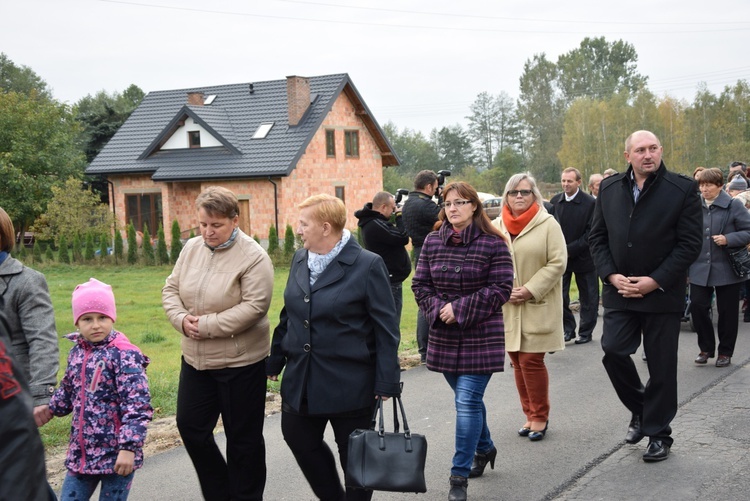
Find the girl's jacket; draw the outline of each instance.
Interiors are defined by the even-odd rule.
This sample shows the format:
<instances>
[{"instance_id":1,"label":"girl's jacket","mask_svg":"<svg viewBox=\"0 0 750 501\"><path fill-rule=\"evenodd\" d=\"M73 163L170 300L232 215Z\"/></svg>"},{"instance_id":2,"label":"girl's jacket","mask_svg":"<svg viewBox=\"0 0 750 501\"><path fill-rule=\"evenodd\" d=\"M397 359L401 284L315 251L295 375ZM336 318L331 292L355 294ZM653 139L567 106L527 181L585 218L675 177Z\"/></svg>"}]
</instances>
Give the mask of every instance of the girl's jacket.
<instances>
[{"instance_id":1,"label":"girl's jacket","mask_svg":"<svg viewBox=\"0 0 750 501\"><path fill-rule=\"evenodd\" d=\"M127 450L135 452L135 469L142 465L143 456L142 449L146 435L146 429L153 413L145 370L150 361L123 333L113 330L107 338L97 343L90 343L77 332L65 336L76 343L68 355L67 367L59 388L55 392L50 402L50 409L55 416L62 416L72 413L71 431L66 463L67 470L81 474L113 474L118 451Z\"/></svg>"}]
</instances>

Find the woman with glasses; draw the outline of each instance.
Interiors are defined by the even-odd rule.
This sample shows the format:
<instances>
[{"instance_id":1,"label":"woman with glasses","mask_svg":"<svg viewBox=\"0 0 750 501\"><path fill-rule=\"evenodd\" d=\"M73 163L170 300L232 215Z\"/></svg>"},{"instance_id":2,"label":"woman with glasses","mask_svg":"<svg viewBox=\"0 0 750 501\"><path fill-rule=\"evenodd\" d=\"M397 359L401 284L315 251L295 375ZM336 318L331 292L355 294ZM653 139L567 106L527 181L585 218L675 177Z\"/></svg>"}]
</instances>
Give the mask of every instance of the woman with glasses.
<instances>
[{"instance_id":1,"label":"woman with glasses","mask_svg":"<svg viewBox=\"0 0 750 501\"><path fill-rule=\"evenodd\" d=\"M512 262L506 241L487 216L474 188L464 182L453 182L443 190L444 201L435 230L426 237L412 283L415 298L429 325L426 365L429 370L442 373L454 392L457 417L456 422L455 450L451 472L449 500L466 500L468 478L481 476L488 462L493 470L497 452L488 430L483 396L492 374L503 371L505 351L502 305L509 299L512 287Z\"/></svg>"},{"instance_id":2,"label":"woman with glasses","mask_svg":"<svg viewBox=\"0 0 750 501\"><path fill-rule=\"evenodd\" d=\"M546 353L564 349L562 295L562 278L567 262L567 253L565 240L559 224L543 207L543 200L535 181L529 174L521 173L511 177L506 184L503 211L495 223L511 242L514 259L514 285L510 299L502 308L506 320L506 349L512 361L516 384L526 421L517 433L522 437L527 437L531 442L544 439L548 427L550 406L548 394L549 380L544 358Z\"/></svg>"}]
</instances>

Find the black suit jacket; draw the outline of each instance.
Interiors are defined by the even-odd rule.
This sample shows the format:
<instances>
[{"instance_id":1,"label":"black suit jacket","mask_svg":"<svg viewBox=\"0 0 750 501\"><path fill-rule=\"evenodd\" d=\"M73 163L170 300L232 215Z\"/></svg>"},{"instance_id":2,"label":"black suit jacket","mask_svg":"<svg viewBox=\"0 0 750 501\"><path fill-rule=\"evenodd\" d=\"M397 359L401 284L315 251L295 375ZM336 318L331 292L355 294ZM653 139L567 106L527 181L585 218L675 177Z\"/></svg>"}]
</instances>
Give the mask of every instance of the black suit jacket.
<instances>
[{"instance_id":1,"label":"black suit jacket","mask_svg":"<svg viewBox=\"0 0 750 501\"><path fill-rule=\"evenodd\" d=\"M560 225L565 236L568 258L566 272L582 273L594 271L595 268L588 241L595 205L595 198L579 189L578 193L570 202L566 201L564 193L557 194L550 201L553 207L552 213Z\"/></svg>"},{"instance_id":2,"label":"black suit jacket","mask_svg":"<svg viewBox=\"0 0 750 501\"><path fill-rule=\"evenodd\" d=\"M338 255L321 274L313 285L309 284L308 252L304 249L296 251L284 293L284 306L280 315L280 321L273 334L271 354L267 361L266 374L277 375L285 368L281 385L282 403L296 411L300 410L303 400L307 399L309 414L326 415L362 409L373 405L375 395L399 395L400 368L398 358L400 333L387 270L380 256L363 249L352 236Z\"/></svg>"},{"instance_id":3,"label":"black suit jacket","mask_svg":"<svg viewBox=\"0 0 750 501\"><path fill-rule=\"evenodd\" d=\"M626 172L603 179L597 199L589 241L597 272L604 282L602 298L604 307L647 312L679 312L684 311L687 271L700 252L702 241L702 209L695 181L689 177L669 172L663 164L645 183L637 203L634 202L631 179L632 165ZM620 273L626 276L651 276L661 287L641 298L623 298L606 279L612 273Z\"/></svg>"}]
</instances>

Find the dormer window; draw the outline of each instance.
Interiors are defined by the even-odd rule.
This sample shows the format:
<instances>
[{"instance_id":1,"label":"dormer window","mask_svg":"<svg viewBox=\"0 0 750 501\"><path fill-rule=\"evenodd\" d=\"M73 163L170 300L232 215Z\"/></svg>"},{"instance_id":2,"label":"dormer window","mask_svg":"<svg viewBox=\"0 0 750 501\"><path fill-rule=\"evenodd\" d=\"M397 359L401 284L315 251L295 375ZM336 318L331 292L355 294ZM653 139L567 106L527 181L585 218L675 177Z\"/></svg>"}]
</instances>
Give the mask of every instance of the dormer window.
<instances>
[{"instance_id":1,"label":"dormer window","mask_svg":"<svg viewBox=\"0 0 750 501\"><path fill-rule=\"evenodd\" d=\"M268 122L262 123L260 125L252 137L252 139L261 139L266 137L270 131L274 124L274 122Z\"/></svg>"},{"instance_id":2,"label":"dormer window","mask_svg":"<svg viewBox=\"0 0 750 501\"><path fill-rule=\"evenodd\" d=\"M189 148L200 148L201 146L200 135L200 131L188 131L188 138Z\"/></svg>"}]
</instances>

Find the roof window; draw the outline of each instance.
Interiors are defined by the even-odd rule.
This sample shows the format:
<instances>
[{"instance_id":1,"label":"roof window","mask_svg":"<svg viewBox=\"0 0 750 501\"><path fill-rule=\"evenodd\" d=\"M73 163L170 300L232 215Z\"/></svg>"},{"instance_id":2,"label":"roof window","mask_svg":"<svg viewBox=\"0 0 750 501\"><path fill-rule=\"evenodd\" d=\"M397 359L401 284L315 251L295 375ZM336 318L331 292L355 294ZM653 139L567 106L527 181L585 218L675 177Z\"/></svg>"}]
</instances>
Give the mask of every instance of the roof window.
<instances>
[{"instance_id":1,"label":"roof window","mask_svg":"<svg viewBox=\"0 0 750 501\"><path fill-rule=\"evenodd\" d=\"M274 122L266 122L260 124L260 125L252 137L252 139L262 139L266 137L270 131L274 124Z\"/></svg>"},{"instance_id":2,"label":"roof window","mask_svg":"<svg viewBox=\"0 0 750 501\"><path fill-rule=\"evenodd\" d=\"M214 100L216 99L217 95L210 95L205 98L204 105L211 105Z\"/></svg>"}]
</instances>

